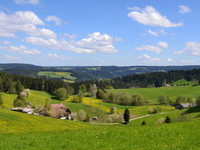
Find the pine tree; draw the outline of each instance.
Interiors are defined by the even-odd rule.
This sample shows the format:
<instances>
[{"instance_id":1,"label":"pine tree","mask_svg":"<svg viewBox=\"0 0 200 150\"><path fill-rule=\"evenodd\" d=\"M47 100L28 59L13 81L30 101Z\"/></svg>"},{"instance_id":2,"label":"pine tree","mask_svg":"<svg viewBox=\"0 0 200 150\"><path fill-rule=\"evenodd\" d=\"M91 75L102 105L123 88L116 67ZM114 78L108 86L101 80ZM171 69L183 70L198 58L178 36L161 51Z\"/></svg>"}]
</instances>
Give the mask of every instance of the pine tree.
<instances>
[{"instance_id":1,"label":"pine tree","mask_svg":"<svg viewBox=\"0 0 200 150\"><path fill-rule=\"evenodd\" d=\"M124 120L126 124L129 122L130 116L130 112L128 108L126 108L124 112Z\"/></svg>"},{"instance_id":2,"label":"pine tree","mask_svg":"<svg viewBox=\"0 0 200 150\"><path fill-rule=\"evenodd\" d=\"M165 120L165 123L171 123L171 120L168 115Z\"/></svg>"},{"instance_id":3,"label":"pine tree","mask_svg":"<svg viewBox=\"0 0 200 150\"><path fill-rule=\"evenodd\" d=\"M146 122L144 121L140 124L142 125L146 125Z\"/></svg>"}]
</instances>

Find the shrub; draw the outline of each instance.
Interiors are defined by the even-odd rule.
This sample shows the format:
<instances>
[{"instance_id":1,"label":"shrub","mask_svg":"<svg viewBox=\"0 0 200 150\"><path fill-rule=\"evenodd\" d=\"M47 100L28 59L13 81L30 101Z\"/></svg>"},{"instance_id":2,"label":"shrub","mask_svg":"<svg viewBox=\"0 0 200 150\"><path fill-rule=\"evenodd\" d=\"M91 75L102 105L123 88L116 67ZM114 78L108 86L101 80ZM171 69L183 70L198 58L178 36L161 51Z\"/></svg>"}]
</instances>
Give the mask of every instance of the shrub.
<instances>
[{"instance_id":1,"label":"shrub","mask_svg":"<svg viewBox=\"0 0 200 150\"><path fill-rule=\"evenodd\" d=\"M86 121L87 119L87 115L85 111L84 110L80 110L77 114L77 119L80 121Z\"/></svg>"},{"instance_id":2,"label":"shrub","mask_svg":"<svg viewBox=\"0 0 200 150\"><path fill-rule=\"evenodd\" d=\"M155 123L160 124L161 124L165 123L165 119L163 118L159 118L161 119L157 119L159 120Z\"/></svg>"},{"instance_id":3,"label":"shrub","mask_svg":"<svg viewBox=\"0 0 200 150\"><path fill-rule=\"evenodd\" d=\"M15 101L14 99L13 106L16 107L25 107L25 102L23 100L17 99Z\"/></svg>"},{"instance_id":4,"label":"shrub","mask_svg":"<svg viewBox=\"0 0 200 150\"><path fill-rule=\"evenodd\" d=\"M111 114L115 114L117 110L117 108L116 107L112 107L111 109L110 107L110 112Z\"/></svg>"},{"instance_id":5,"label":"shrub","mask_svg":"<svg viewBox=\"0 0 200 150\"><path fill-rule=\"evenodd\" d=\"M2 107L4 103L2 97L1 93L0 95L0 106Z\"/></svg>"},{"instance_id":6,"label":"shrub","mask_svg":"<svg viewBox=\"0 0 200 150\"><path fill-rule=\"evenodd\" d=\"M161 112L161 107L155 106L157 107L149 107L148 111L150 114L154 114L160 112Z\"/></svg>"},{"instance_id":7,"label":"shrub","mask_svg":"<svg viewBox=\"0 0 200 150\"><path fill-rule=\"evenodd\" d=\"M113 123L118 123L122 121L123 120L122 115L118 114L114 113L116 114L111 114L104 116L103 120L104 122Z\"/></svg>"},{"instance_id":8,"label":"shrub","mask_svg":"<svg viewBox=\"0 0 200 150\"><path fill-rule=\"evenodd\" d=\"M56 90L56 95L59 100L65 100L66 99L68 95L66 89L64 88L60 88Z\"/></svg>"}]
</instances>

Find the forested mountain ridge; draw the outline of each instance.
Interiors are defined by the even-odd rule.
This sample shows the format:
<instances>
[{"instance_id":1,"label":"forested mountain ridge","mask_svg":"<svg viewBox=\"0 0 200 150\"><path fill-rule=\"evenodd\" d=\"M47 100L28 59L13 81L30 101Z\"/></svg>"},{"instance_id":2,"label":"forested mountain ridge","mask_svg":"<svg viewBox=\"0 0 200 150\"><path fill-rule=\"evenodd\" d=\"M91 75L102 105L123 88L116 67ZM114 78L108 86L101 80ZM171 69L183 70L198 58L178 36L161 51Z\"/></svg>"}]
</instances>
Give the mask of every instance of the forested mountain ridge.
<instances>
[{"instance_id":1,"label":"forested mountain ridge","mask_svg":"<svg viewBox=\"0 0 200 150\"><path fill-rule=\"evenodd\" d=\"M173 70L185 70L200 69L200 66L196 65L190 66L40 66L29 64L13 63L11 64L0 64L0 71L2 72L6 72L18 75L23 75L37 77L41 77L39 76L50 78L61 79L65 79L68 81L83 81L88 80L107 79L111 79L115 78L134 74L138 74L154 72L167 72ZM57 76L53 75L49 75L49 73L54 73L63 74L63 76L61 75ZM68 76L64 75L66 72Z\"/></svg>"}]
</instances>

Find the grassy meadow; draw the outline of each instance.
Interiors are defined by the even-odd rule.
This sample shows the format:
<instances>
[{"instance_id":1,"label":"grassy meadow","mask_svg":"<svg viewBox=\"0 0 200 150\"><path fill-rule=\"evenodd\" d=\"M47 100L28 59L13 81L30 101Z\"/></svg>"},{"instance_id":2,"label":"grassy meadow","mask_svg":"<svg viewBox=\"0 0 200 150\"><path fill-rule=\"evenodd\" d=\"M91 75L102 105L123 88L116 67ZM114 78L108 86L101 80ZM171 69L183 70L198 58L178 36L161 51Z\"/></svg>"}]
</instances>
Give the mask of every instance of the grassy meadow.
<instances>
[{"instance_id":1,"label":"grassy meadow","mask_svg":"<svg viewBox=\"0 0 200 150\"><path fill-rule=\"evenodd\" d=\"M58 149L59 150L65 149L66 150L86 150L90 149L105 150L122 150L126 149L143 150L150 150L154 149L159 150L189 149L194 150L198 150L200 145L200 132L199 128L200 120L200 112L196 110L189 111L190 113L182 115L188 109L180 110L174 110L174 108L169 106L160 106L163 111L157 114L153 114L139 119L133 120L128 124L95 124L76 121L63 120L26 114L9 110L12 106L13 101L17 95L13 94L9 94L1 93L4 100L5 108L0 108L0 150L6 150L21 149L31 150L35 149L40 150ZM131 113L140 116L148 115L148 108L156 105L151 104L147 106L123 106L115 104L105 103L100 100L86 97L84 98L82 103L74 103L70 102L70 98L62 102L74 112L77 112L81 109L85 110L89 115L90 117L97 116L101 116L107 114L110 110L111 107L115 106L118 113L123 113L124 109L128 107ZM196 86L189 86L185 87L154 88L144 89L137 89L115 90L114 92L126 91L127 94L138 93L134 91L140 91L140 94L146 97L150 96L152 103L156 101L157 96L164 93L173 97L186 94L189 96L197 96L200 87ZM34 104L32 105L44 104L45 99L50 98L52 103L58 103L60 102L53 96L45 92L31 90L31 95L26 99ZM171 117L172 123L166 124L157 124L158 120L167 118L165 117L167 116ZM141 124L144 120L147 125L143 126Z\"/></svg>"},{"instance_id":2,"label":"grassy meadow","mask_svg":"<svg viewBox=\"0 0 200 150\"><path fill-rule=\"evenodd\" d=\"M119 93L134 94L140 94L144 97L152 104L156 104L157 102L158 96L162 95L166 95L171 96L173 100L175 100L177 96L184 96L188 97L195 98L200 95L200 86L175 86L173 87L152 88L146 88L128 89L112 89L107 91L110 92L115 93Z\"/></svg>"},{"instance_id":3,"label":"grassy meadow","mask_svg":"<svg viewBox=\"0 0 200 150\"><path fill-rule=\"evenodd\" d=\"M38 73L39 76L43 76L53 78L61 78L66 82L70 82L71 83L76 80L76 77L73 77L70 72L58 72L46 71L42 71Z\"/></svg>"}]
</instances>

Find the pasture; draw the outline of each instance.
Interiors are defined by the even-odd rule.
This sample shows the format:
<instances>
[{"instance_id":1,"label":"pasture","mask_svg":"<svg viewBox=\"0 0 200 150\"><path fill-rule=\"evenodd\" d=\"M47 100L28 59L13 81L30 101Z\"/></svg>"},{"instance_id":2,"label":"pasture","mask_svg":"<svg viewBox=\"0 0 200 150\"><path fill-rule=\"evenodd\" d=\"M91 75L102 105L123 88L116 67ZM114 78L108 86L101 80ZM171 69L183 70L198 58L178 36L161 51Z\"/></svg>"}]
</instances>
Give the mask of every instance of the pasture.
<instances>
[{"instance_id":1,"label":"pasture","mask_svg":"<svg viewBox=\"0 0 200 150\"><path fill-rule=\"evenodd\" d=\"M162 95L166 95L170 96L173 100L175 100L177 96L184 96L188 97L195 98L200 95L200 86L176 86L174 87L170 87L152 88L147 88L129 89L112 89L108 90L108 92L115 93L123 93L132 95L133 94L140 94L144 97L152 104L157 104L157 102L158 96Z\"/></svg>"}]
</instances>

